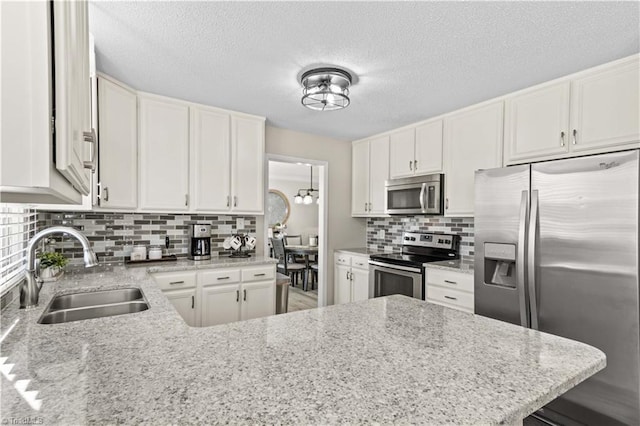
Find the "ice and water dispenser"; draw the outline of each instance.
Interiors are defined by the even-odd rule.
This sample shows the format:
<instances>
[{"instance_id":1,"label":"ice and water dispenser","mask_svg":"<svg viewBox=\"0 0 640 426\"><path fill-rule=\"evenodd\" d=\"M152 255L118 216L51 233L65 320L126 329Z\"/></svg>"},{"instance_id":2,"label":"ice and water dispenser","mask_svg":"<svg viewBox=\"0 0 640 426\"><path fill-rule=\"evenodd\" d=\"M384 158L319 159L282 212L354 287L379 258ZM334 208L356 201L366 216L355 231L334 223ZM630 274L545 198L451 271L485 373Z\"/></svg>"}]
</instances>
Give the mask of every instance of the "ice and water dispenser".
<instances>
[{"instance_id":1,"label":"ice and water dispenser","mask_svg":"<svg viewBox=\"0 0 640 426\"><path fill-rule=\"evenodd\" d=\"M484 243L484 281L486 284L514 288L516 287L516 245L504 243Z\"/></svg>"}]
</instances>

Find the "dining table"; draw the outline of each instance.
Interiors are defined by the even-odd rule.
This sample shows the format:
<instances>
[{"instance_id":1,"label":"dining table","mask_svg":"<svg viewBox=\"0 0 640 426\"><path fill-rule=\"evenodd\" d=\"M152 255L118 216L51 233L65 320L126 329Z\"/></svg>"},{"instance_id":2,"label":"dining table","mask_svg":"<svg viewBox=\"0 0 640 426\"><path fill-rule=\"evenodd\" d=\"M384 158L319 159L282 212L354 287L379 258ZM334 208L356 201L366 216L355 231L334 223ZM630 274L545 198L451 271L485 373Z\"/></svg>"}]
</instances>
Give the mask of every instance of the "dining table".
<instances>
[{"instance_id":1,"label":"dining table","mask_svg":"<svg viewBox=\"0 0 640 426\"><path fill-rule=\"evenodd\" d=\"M303 278L303 290L307 291L308 287L310 268L310 264L309 257L313 255L317 256L318 252L318 247L309 245L285 245L285 254L287 258L289 254L298 255L304 256L305 262L305 272Z\"/></svg>"}]
</instances>

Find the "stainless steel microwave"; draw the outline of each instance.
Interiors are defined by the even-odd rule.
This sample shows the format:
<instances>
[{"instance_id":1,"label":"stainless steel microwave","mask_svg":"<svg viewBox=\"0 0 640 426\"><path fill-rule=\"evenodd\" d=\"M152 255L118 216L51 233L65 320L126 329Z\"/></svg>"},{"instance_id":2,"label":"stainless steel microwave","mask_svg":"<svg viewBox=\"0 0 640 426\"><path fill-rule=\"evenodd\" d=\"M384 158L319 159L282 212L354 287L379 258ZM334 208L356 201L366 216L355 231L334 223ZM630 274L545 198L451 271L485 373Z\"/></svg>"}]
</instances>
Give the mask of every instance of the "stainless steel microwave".
<instances>
[{"instance_id":1,"label":"stainless steel microwave","mask_svg":"<svg viewBox=\"0 0 640 426\"><path fill-rule=\"evenodd\" d=\"M444 185L444 174L432 174L430 175L388 180L385 182L386 196L386 208L385 212L388 214L411 214L444 215L444 199L443 195Z\"/></svg>"}]
</instances>

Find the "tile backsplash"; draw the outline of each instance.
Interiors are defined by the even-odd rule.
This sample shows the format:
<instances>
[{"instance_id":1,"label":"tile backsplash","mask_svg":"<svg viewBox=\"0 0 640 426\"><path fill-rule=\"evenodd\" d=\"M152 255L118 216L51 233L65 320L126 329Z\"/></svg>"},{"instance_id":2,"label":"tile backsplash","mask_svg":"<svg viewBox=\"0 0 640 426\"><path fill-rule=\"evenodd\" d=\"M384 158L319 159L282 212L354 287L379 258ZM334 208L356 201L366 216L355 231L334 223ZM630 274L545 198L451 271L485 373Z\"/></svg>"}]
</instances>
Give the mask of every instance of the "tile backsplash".
<instances>
[{"instance_id":1,"label":"tile backsplash","mask_svg":"<svg viewBox=\"0 0 640 426\"><path fill-rule=\"evenodd\" d=\"M396 216L382 218L368 218L367 223L367 246L369 250L400 253L402 243L402 235L403 231L418 232L447 233L461 235L460 256L474 256L474 221L472 217L465 218L410 216Z\"/></svg>"},{"instance_id":2,"label":"tile backsplash","mask_svg":"<svg viewBox=\"0 0 640 426\"><path fill-rule=\"evenodd\" d=\"M165 236L169 236L170 244L166 254L174 254L180 257L186 257L188 253L188 225L197 222L212 223L212 257L232 253L223 249L222 243L226 237L238 232L256 234L256 216L239 216L176 214L117 213L97 212L49 212L39 211L38 216L38 230L55 225L70 226L82 231L91 243L101 262L120 262L129 257L133 245L140 245L165 247ZM54 242L52 247L61 252L74 263L81 263L83 255L82 247L76 240L53 235ZM237 219L244 219L244 228L237 230Z\"/></svg>"}]
</instances>

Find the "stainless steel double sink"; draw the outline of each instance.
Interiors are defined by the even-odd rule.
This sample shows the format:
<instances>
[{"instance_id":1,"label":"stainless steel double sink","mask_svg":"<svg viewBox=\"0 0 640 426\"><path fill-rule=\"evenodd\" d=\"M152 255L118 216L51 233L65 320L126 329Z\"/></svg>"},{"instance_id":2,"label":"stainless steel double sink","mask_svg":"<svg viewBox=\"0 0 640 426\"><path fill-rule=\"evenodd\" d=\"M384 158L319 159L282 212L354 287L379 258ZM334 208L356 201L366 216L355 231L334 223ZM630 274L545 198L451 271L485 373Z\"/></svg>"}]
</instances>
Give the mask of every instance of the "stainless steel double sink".
<instances>
[{"instance_id":1,"label":"stainless steel double sink","mask_svg":"<svg viewBox=\"0 0 640 426\"><path fill-rule=\"evenodd\" d=\"M149 306L141 289L132 287L88 292L82 292L60 295L53 298L37 322L41 324L54 324L133 313L148 310Z\"/></svg>"}]
</instances>

